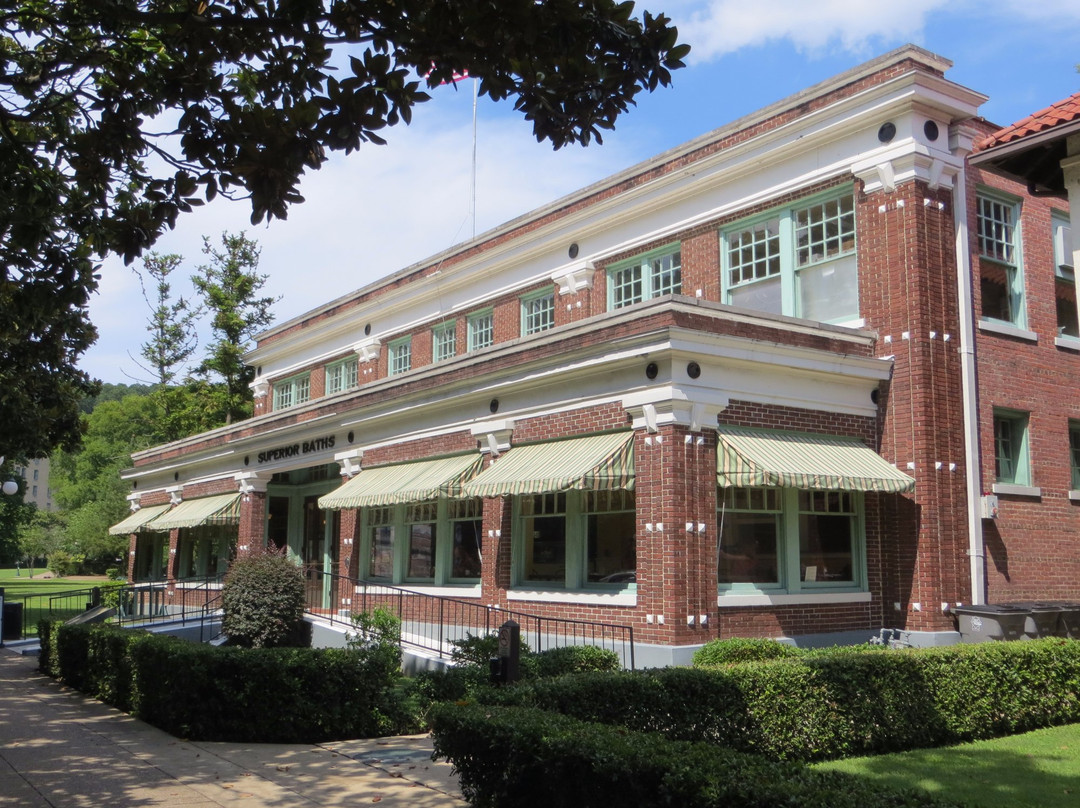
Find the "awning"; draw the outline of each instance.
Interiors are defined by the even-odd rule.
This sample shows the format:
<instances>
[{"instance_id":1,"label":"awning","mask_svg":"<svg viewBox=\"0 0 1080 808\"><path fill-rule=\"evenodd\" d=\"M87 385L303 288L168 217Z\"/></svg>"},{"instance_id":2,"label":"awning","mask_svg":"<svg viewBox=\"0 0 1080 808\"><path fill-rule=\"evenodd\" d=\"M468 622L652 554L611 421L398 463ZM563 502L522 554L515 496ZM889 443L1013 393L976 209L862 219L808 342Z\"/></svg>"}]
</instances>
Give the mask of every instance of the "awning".
<instances>
[{"instance_id":1,"label":"awning","mask_svg":"<svg viewBox=\"0 0 1080 808\"><path fill-rule=\"evenodd\" d=\"M238 524L240 516L240 493L235 493L201 498L184 501L174 507L169 511L160 516L148 525L149 530L170 530L180 528L190 528L208 524Z\"/></svg>"},{"instance_id":2,"label":"awning","mask_svg":"<svg viewBox=\"0 0 1080 808\"><path fill-rule=\"evenodd\" d=\"M170 504L143 507L129 514L124 520L109 528L109 535L125 535L140 532L147 523L169 510Z\"/></svg>"},{"instance_id":3,"label":"awning","mask_svg":"<svg viewBox=\"0 0 1080 808\"><path fill-rule=\"evenodd\" d=\"M482 456L474 453L439 459L398 464L361 470L357 475L337 489L319 498L319 508L336 510L426 501L438 498L459 496L462 484L475 476L481 467Z\"/></svg>"},{"instance_id":4,"label":"awning","mask_svg":"<svg viewBox=\"0 0 1080 808\"><path fill-rule=\"evenodd\" d=\"M490 497L505 495L539 494L576 489L593 490L634 489L633 433L620 432L514 447L463 488L462 495Z\"/></svg>"},{"instance_id":5,"label":"awning","mask_svg":"<svg viewBox=\"0 0 1080 808\"><path fill-rule=\"evenodd\" d=\"M859 440L845 437L723 426L718 429L717 481L720 486L770 486L820 490L827 489L900 493L912 491L916 481L886 461Z\"/></svg>"}]
</instances>

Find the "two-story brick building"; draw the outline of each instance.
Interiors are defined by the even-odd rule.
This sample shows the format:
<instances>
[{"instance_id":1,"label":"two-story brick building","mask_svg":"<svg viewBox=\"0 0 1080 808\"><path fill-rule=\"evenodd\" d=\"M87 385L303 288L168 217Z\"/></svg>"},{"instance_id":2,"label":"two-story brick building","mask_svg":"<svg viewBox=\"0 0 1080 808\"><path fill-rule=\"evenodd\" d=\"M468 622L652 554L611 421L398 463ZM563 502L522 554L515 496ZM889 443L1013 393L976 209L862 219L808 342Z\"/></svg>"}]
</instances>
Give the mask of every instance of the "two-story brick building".
<instances>
[{"instance_id":1,"label":"two-story brick building","mask_svg":"<svg viewBox=\"0 0 1080 808\"><path fill-rule=\"evenodd\" d=\"M967 163L974 142L997 129L977 116L985 96L948 80L948 60L907 45L263 333L246 360L257 369L255 418L137 454L128 473L135 512L113 532L130 533L132 577L177 579L222 569L229 555L265 542L288 547L308 568L531 612L633 625L646 663L684 662L701 643L718 636L783 636L806 642L866 639L885 626L906 629L918 643L951 642L957 605L1016 599L1080 597L1080 482L1068 447L1080 424L1080 339L1070 257L1066 204Z\"/></svg>"}]
</instances>

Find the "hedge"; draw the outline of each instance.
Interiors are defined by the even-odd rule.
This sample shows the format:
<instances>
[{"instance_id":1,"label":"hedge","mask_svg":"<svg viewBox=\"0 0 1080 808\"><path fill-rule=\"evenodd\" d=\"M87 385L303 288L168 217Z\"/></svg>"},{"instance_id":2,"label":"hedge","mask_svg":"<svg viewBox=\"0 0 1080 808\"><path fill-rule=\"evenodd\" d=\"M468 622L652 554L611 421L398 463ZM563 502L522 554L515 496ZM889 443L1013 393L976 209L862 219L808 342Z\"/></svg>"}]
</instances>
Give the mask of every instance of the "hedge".
<instances>
[{"instance_id":1,"label":"hedge","mask_svg":"<svg viewBox=\"0 0 1080 808\"><path fill-rule=\"evenodd\" d=\"M620 728L585 722L537 709L443 704L435 707L430 716L436 757L448 759L457 771L463 796L476 808L511 806L518 808L608 808L612 805L691 806L698 808L762 808L797 805L801 808L941 808L958 805L923 793L890 790L850 776L814 771L802 764L770 761L765 758L699 743L672 741L657 734L631 733Z\"/></svg>"},{"instance_id":2,"label":"hedge","mask_svg":"<svg viewBox=\"0 0 1080 808\"><path fill-rule=\"evenodd\" d=\"M844 649L808 654L798 658L746 663L711 669L664 668L634 673L596 673L527 682L513 688L476 691L476 698L488 704L529 706L642 732L658 732L674 740L703 742L780 759L810 761L936 746L1023 732L1037 728L1080 721L1080 641L1048 639L1028 642L979 644L870 653Z\"/></svg>"},{"instance_id":3,"label":"hedge","mask_svg":"<svg viewBox=\"0 0 1080 808\"><path fill-rule=\"evenodd\" d=\"M305 742L387 735L409 727L395 688L399 673L377 654L341 649L253 648L219 647L190 643L171 637L102 626L52 624L43 624L41 670L94 697L107 702L178 737L212 741Z\"/></svg>"}]
</instances>

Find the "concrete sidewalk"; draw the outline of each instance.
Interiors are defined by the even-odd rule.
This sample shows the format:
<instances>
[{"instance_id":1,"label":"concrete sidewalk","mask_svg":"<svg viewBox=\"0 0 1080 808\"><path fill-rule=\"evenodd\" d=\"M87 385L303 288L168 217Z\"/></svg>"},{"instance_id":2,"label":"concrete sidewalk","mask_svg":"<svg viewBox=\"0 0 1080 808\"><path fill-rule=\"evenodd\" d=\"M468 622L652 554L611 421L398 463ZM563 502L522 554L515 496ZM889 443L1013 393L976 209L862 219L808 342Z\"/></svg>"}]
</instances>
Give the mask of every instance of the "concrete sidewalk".
<instances>
[{"instance_id":1,"label":"concrete sidewalk","mask_svg":"<svg viewBox=\"0 0 1080 808\"><path fill-rule=\"evenodd\" d=\"M432 763L430 737L417 736L310 744L247 744L186 742L59 684L36 671L37 660L0 649L0 806L86 806L316 806L379 804L381 808L461 808L465 805L447 762Z\"/></svg>"}]
</instances>

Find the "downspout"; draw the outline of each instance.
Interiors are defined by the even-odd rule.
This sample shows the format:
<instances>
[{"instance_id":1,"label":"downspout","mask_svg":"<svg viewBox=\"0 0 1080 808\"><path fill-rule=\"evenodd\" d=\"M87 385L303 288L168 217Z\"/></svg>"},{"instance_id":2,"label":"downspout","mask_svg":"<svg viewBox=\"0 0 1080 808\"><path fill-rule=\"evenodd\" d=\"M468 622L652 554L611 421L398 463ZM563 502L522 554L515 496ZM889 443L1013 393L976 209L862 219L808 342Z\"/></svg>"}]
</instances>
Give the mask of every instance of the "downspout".
<instances>
[{"instance_id":1,"label":"downspout","mask_svg":"<svg viewBox=\"0 0 1080 808\"><path fill-rule=\"evenodd\" d=\"M980 605L986 602L986 561L981 509L982 496L974 317L971 257L968 222L966 168L966 159L971 150L975 131L964 127L954 127L950 143L951 151L961 159L961 166L954 180L953 198L959 314L961 377L963 410L967 505L967 519L971 584L971 605Z\"/></svg>"}]
</instances>

